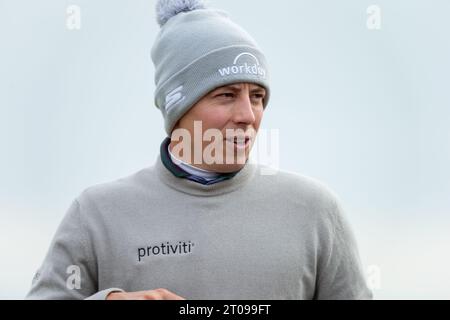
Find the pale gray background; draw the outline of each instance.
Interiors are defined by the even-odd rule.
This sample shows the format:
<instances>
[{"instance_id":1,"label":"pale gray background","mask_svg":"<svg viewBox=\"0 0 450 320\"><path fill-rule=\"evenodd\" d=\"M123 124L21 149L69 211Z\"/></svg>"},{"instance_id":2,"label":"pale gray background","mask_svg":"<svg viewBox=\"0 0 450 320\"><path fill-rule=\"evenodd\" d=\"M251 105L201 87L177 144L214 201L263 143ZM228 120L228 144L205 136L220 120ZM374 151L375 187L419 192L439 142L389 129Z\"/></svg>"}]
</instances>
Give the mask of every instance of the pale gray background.
<instances>
[{"instance_id":1,"label":"pale gray background","mask_svg":"<svg viewBox=\"0 0 450 320\"><path fill-rule=\"evenodd\" d=\"M316 177L325 182L341 197L357 237L365 269L374 264L381 269L381 287L374 290L376 298L450 298L449 218L450 208L450 130L447 123L450 116L450 65L449 22L450 2L445 0L372 1L216 0L210 4L230 12L231 16L254 36L266 53L272 70L273 96L263 124L264 129L280 129L280 168ZM26 294L35 271L42 261L55 231L72 199L88 186L116 179L153 164L164 135L162 117L153 104L153 67L149 54L159 26L155 22L154 1L22 0L0 0L0 255L0 298L20 299ZM81 7L82 30L69 32L66 27L66 7L72 3ZM368 31L366 9L371 3L382 7L382 30Z\"/></svg>"}]
</instances>

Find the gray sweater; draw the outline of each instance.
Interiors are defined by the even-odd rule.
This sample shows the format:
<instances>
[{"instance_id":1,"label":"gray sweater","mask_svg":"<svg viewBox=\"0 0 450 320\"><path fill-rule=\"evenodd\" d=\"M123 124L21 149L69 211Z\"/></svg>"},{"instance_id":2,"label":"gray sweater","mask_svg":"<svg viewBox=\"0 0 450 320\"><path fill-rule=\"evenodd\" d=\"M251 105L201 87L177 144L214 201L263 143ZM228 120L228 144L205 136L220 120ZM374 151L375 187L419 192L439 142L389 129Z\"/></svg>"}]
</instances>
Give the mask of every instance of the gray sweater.
<instances>
[{"instance_id":1,"label":"gray sweater","mask_svg":"<svg viewBox=\"0 0 450 320\"><path fill-rule=\"evenodd\" d=\"M372 294L366 285L355 240L335 194L319 181L302 175L280 171L275 175L261 175L262 165L248 164L234 178L212 185L204 185L174 176L158 157L155 165L119 180L91 187L85 190L73 201L57 231L42 265L35 276L27 299L104 299L110 292L123 290L129 292L165 288L187 299L372 299Z\"/></svg>"}]
</instances>

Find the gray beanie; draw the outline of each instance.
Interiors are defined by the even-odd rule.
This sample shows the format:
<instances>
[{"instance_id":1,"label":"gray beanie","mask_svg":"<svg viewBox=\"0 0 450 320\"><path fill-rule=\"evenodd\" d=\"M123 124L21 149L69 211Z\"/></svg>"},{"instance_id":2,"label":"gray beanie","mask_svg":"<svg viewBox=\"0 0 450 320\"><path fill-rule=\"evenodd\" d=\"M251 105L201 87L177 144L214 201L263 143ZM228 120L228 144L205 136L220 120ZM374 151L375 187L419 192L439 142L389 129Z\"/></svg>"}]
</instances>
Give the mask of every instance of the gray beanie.
<instances>
[{"instance_id":1,"label":"gray beanie","mask_svg":"<svg viewBox=\"0 0 450 320\"><path fill-rule=\"evenodd\" d=\"M266 97L264 101L264 109L267 105L270 97L269 74L267 62L261 50L254 39L243 29L232 21L225 11L207 8L201 0L159 0L156 5L157 17L161 29L156 39L151 53L153 62L155 66L155 104L162 112L165 122L166 133L170 136L177 122L199 101L207 94L219 87L235 83L247 82L260 85L266 89Z\"/></svg>"}]
</instances>

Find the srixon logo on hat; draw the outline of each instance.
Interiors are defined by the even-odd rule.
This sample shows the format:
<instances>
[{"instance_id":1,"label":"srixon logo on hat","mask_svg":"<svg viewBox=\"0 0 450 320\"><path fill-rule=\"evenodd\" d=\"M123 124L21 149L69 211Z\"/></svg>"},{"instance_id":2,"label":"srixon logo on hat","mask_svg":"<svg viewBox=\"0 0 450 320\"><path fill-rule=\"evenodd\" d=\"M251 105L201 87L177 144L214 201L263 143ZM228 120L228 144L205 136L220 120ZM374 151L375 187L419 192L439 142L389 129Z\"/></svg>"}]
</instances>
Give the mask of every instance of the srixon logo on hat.
<instances>
[{"instance_id":1,"label":"srixon logo on hat","mask_svg":"<svg viewBox=\"0 0 450 320\"><path fill-rule=\"evenodd\" d=\"M180 86L174 90L170 92L166 95L165 105L166 113L169 113L174 106L180 103L186 99L186 97L183 93L184 86Z\"/></svg>"},{"instance_id":2,"label":"srixon logo on hat","mask_svg":"<svg viewBox=\"0 0 450 320\"><path fill-rule=\"evenodd\" d=\"M222 68L218 70L221 76L224 77L232 75L241 74L245 74L256 75L261 77L265 79L266 77L266 70L261 66L259 61L256 56L248 52L245 52L238 55L235 59L232 65Z\"/></svg>"}]
</instances>

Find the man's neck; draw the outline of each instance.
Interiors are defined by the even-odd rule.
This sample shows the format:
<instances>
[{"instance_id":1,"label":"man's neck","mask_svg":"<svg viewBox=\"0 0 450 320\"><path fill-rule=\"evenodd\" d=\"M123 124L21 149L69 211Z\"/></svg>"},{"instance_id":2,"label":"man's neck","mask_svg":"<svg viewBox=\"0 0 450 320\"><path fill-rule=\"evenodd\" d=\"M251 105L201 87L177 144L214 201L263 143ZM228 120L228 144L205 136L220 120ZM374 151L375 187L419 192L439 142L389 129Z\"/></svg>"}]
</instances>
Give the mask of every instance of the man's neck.
<instances>
[{"instance_id":1,"label":"man's neck","mask_svg":"<svg viewBox=\"0 0 450 320\"><path fill-rule=\"evenodd\" d=\"M220 173L215 172L203 169L191 164L184 161L175 156L172 152L173 148L172 144L170 144L168 148L168 151L172 161L174 163L181 168L190 174L201 177L206 179L211 180L215 179L220 176Z\"/></svg>"}]
</instances>

